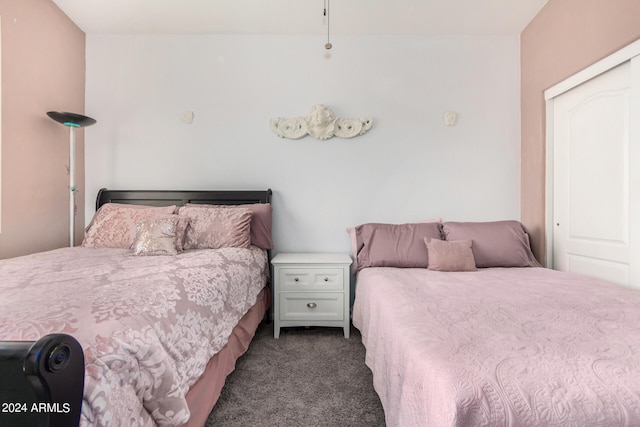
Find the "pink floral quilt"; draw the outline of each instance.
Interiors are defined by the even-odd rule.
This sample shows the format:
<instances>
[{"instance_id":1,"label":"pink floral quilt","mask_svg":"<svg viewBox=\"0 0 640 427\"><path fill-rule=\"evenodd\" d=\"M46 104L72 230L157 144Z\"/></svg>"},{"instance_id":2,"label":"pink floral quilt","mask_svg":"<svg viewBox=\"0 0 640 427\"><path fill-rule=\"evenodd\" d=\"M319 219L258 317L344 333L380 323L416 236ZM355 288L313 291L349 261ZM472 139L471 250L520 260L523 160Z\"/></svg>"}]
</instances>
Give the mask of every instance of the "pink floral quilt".
<instances>
[{"instance_id":1,"label":"pink floral quilt","mask_svg":"<svg viewBox=\"0 0 640 427\"><path fill-rule=\"evenodd\" d=\"M640 426L640 292L598 280L542 268L492 268L471 272L440 272L423 269L367 268L358 274L352 323L361 331L366 351L366 363L373 372L375 388L381 398L388 426L563 426Z\"/></svg>"},{"instance_id":2,"label":"pink floral quilt","mask_svg":"<svg viewBox=\"0 0 640 427\"><path fill-rule=\"evenodd\" d=\"M189 419L189 411L185 398L186 393L202 374L209 359L225 345L235 325L255 302L267 279L268 267L266 251L251 246L249 249L230 248L186 251L176 256L132 256L129 250L117 249L66 248L0 261L0 340L35 340L49 333L68 333L79 341L85 352L86 375L81 426L129 426L180 425Z\"/></svg>"}]
</instances>

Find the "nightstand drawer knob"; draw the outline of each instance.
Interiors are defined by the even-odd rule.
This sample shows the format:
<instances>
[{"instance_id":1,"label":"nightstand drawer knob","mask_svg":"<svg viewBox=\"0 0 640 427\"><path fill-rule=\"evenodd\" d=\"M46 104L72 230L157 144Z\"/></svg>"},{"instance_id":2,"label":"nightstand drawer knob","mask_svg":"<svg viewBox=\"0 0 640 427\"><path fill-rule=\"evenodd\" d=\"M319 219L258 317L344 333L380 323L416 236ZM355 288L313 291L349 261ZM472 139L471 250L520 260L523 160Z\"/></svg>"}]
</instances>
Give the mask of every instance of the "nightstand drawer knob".
<instances>
[{"instance_id":1,"label":"nightstand drawer knob","mask_svg":"<svg viewBox=\"0 0 640 427\"><path fill-rule=\"evenodd\" d=\"M328 282L329 280L328 276L327 278L326 276L324 279L325 282Z\"/></svg>"},{"instance_id":2,"label":"nightstand drawer knob","mask_svg":"<svg viewBox=\"0 0 640 427\"><path fill-rule=\"evenodd\" d=\"M295 282L298 282L299 280L298 276L297 278L296 276L294 279Z\"/></svg>"},{"instance_id":3,"label":"nightstand drawer knob","mask_svg":"<svg viewBox=\"0 0 640 427\"><path fill-rule=\"evenodd\" d=\"M307 307L312 309L317 307L317 304L316 303L310 302L311 303L307 303Z\"/></svg>"}]
</instances>

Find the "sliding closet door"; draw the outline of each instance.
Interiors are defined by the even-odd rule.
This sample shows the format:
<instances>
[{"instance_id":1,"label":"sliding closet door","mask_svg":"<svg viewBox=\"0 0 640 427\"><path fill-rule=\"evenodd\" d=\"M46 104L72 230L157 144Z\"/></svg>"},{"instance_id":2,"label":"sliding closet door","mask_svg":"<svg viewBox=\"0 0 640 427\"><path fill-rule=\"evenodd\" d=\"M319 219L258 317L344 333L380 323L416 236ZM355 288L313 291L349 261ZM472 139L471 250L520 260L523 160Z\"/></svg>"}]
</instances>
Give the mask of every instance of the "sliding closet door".
<instances>
[{"instance_id":1,"label":"sliding closet door","mask_svg":"<svg viewBox=\"0 0 640 427\"><path fill-rule=\"evenodd\" d=\"M553 155L554 198L553 221L553 268L604 278L622 285L640 287L640 205L640 147L639 87L640 57L636 57L554 98L553 109Z\"/></svg>"}]
</instances>

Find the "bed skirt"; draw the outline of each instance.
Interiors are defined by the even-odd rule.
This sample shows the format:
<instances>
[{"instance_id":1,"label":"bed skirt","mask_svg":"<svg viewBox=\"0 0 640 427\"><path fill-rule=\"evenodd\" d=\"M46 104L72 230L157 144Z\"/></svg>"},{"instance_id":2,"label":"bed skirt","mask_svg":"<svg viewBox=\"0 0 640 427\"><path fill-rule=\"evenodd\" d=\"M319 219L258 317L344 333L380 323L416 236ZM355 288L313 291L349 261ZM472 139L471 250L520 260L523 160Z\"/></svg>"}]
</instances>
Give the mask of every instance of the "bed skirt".
<instances>
[{"instance_id":1,"label":"bed skirt","mask_svg":"<svg viewBox=\"0 0 640 427\"><path fill-rule=\"evenodd\" d=\"M258 326L263 319L271 304L271 294L269 288L265 287L259 295L256 303L244 316L233 330L228 342L208 363L204 373L188 392L186 398L191 414L189 422L183 426L187 427L203 427L220 395L227 376L235 369L236 360L246 352Z\"/></svg>"}]
</instances>

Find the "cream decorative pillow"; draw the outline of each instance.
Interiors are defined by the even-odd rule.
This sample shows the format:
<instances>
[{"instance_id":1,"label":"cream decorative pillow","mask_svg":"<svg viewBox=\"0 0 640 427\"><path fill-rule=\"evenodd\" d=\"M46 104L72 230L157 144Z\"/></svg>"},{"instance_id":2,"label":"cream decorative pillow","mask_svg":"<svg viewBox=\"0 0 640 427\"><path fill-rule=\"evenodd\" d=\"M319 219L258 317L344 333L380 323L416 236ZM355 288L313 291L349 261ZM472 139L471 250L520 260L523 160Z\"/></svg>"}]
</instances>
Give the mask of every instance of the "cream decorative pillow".
<instances>
[{"instance_id":1,"label":"cream decorative pillow","mask_svg":"<svg viewBox=\"0 0 640 427\"><path fill-rule=\"evenodd\" d=\"M133 255L176 255L178 251L175 245L175 241L178 218L177 214L169 217L146 220L136 224L136 237L132 247Z\"/></svg>"},{"instance_id":2,"label":"cream decorative pillow","mask_svg":"<svg viewBox=\"0 0 640 427\"><path fill-rule=\"evenodd\" d=\"M472 250L472 240L467 240L447 241L435 239L425 238L425 242L429 255L428 269L439 271L477 271Z\"/></svg>"},{"instance_id":3,"label":"cream decorative pillow","mask_svg":"<svg viewBox=\"0 0 640 427\"><path fill-rule=\"evenodd\" d=\"M100 207L86 230L84 239L82 243L82 247L107 248L119 248L130 249L136 235L136 224L145 220L173 214L176 208L175 205L160 207L107 203Z\"/></svg>"},{"instance_id":4,"label":"cream decorative pillow","mask_svg":"<svg viewBox=\"0 0 640 427\"><path fill-rule=\"evenodd\" d=\"M251 243L250 227L252 216L252 210L245 208L236 208L232 209L217 207L196 207L182 206L179 211L179 216L189 218L189 225L186 231L184 249L204 249L208 248L215 249L225 247L231 247L248 248Z\"/></svg>"}]
</instances>

